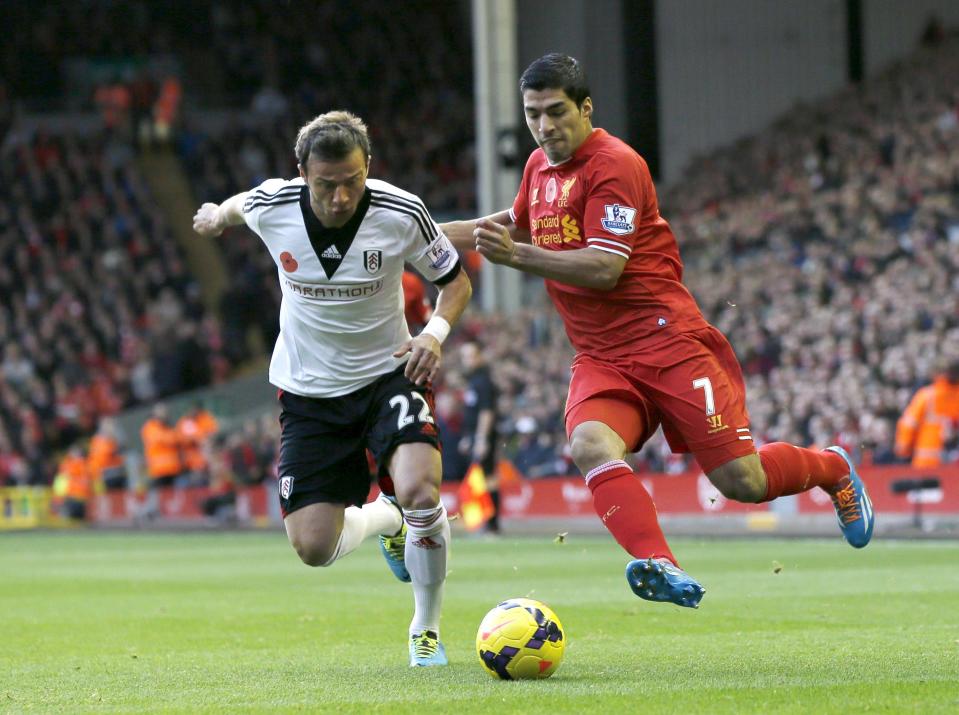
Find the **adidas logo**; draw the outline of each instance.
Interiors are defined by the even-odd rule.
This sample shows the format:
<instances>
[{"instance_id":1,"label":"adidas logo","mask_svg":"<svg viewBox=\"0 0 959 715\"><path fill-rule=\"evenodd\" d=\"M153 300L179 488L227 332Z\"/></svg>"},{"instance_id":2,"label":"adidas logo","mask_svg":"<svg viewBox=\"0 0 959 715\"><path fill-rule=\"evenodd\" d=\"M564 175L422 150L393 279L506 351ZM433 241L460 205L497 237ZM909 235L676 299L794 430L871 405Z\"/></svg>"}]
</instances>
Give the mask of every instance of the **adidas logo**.
<instances>
[{"instance_id":1,"label":"adidas logo","mask_svg":"<svg viewBox=\"0 0 959 715\"><path fill-rule=\"evenodd\" d=\"M323 251L320 258L331 259L342 259L342 257L335 245L331 245Z\"/></svg>"},{"instance_id":2,"label":"adidas logo","mask_svg":"<svg viewBox=\"0 0 959 715\"><path fill-rule=\"evenodd\" d=\"M412 541L412 546L420 548L430 550L442 548L442 545L433 540L428 535L423 537L419 538Z\"/></svg>"}]
</instances>

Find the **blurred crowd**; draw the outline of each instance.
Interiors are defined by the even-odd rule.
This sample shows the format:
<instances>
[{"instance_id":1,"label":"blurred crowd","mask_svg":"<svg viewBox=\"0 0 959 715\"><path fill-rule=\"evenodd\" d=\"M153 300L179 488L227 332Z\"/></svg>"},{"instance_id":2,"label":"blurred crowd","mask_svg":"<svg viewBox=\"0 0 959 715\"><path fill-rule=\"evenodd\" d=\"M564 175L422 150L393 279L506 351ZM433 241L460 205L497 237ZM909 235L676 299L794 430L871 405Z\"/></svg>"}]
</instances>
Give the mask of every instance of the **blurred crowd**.
<instances>
[{"instance_id":1,"label":"blurred crowd","mask_svg":"<svg viewBox=\"0 0 959 715\"><path fill-rule=\"evenodd\" d=\"M679 239L686 267L685 280L710 320L729 336L746 374L753 433L759 442L779 440L824 446L839 443L869 462L892 462L896 419L939 361L959 354L959 45L942 38L884 75L793 111L762 133L694 160L683 178L661 192L662 211ZM254 235L241 227L222 243L232 281L217 319L205 310L175 241L136 170L131 144L113 132L84 138L40 133L26 141L6 143L0 175L0 483L48 483L61 453L91 436L102 417L224 378L253 352L246 339L253 327L264 350L273 346L278 305L274 266ZM201 132L186 118L176 145L199 201L218 201L272 176L295 176L292 141L299 125L320 111L343 105L361 114L371 126L373 174L421 195L432 211L473 213L475 194L469 60L458 53L468 26L457 3L425 14L419 3L333 2L297 8L303 21L292 24L267 0L240 3L210 1L191 4L166 18L153 16L149 3L131 3L131 36L155 20L149 51L186 51L200 25L208 29L201 49L217 59L207 72L228 99L245 107L244 121ZM445 369L437 385L437 412L444 429L445 476L460 477L468 466L460 445L466 375L455 357L459 343L473 339L481 345L498 391L497 426L502 455L528 477L574 473L564 434L563 411L572 353L558 317L545 298L510 316L470 313L446 346ZM226 433L214 432L205 450L206 469L178 471L178 483L257 483L270 477L268 441L276 449L275 414ZM31 33L15 37L0 53L6 73L0 95L22 86L24 56L55 61L60 50L48 41L77 10L41 13ZM634 459L639 469L678 473L689 465L657 436ZM68 41L94 56L115 50L96 30ZM73 455L90 458L93 443Z\"/></svg>"},{"instance_id":2,"label":"blurred crowd","mask_svg":"<svg viewBox=\"0 0 959 715\"><path fill-rule=\"evenodd\" d=\"M837 442L882 463L892 459L895 421L917 388L931 379L937 362L959 356L959 84L959 43L951 39L934 48L926 49L874 80L810 106L801 106L763 133L697 161L663 198L664 212L679 238L687 268L685 279L709 318L727 334L740 357L746 374L753 433L764 439L823 445Z\"/></svg>"},{"instance_id":3,"label":"blurred crowd","mask_svg":"<svg viewBox=\"0 0 959 715\"><path fill-rule=\"evenodd\" d=\"M217 319L204 310L195 278L187 270L180 250L134 163L129 145L106 134L87 137L67 135L52 136L41 132L21 143L8 147L0 164L0 424L0 483L49 483L54 455L95 429L98 417L225 378L229 370Z\"/></svg>"},{"instance_id":4,"label":"blurred crowd","mask_svg":"<svg viewBox=\"0 0 959 715\"><path fill-rule=\"evenodd\" d=\"M427 2L384 3L377 0L344 0L296 5L296 23L270 0L255 0L243 3L213 2L210 44L215 50L228 98L249 108L249 114L264 121L257 130L238 129L185 142L183 157L194 170L199 198L213 200L254 186L267 177L297 175L291 147L298 128L318 114L335 108L348 108L367 122L373 147L372 175L395 183L420 196L433 211L472 210L475 202L471 52L462 50L469 45L469 19L462 4Z\"/></svg>"}]
</instances>

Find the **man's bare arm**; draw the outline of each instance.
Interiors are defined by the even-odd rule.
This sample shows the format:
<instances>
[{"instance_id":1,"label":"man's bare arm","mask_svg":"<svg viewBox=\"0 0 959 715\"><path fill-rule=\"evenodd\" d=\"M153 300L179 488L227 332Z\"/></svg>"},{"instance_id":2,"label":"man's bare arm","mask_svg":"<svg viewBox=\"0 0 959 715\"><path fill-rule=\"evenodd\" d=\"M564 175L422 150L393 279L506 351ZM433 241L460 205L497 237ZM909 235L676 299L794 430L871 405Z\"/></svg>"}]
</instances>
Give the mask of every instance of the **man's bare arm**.
<instances>
[{"instance_id":1,"label":"man's bare arm","mask_svg":"<svg viewBox=\"0 0 959 715\"><path fill-rule=\"evenodd\" d=\"M393 355L398 358L408 353L411 354L405 369L405 375L417 384L424 384L435 377L440 367L441 353L441 343L449 329L456 324L466 307L472 294L472 285L465 270L461 270L455 278L440 288L435 309L430 321L446 322L442 339L438 339L431 331L429 323L419 335L413 337L402 345Z\"/></svg>"},{"instance_id":2,"label":"man's bare arm","mask_svg":"<svg viewBox=\"0 0 959 715\"><path fill-rule=\"evenodd\" d=\"M485 217L475 219L456 221L440 224L440 228L451 241L458 251L476 250L474 232L480 221L491 221L505 227L509 232L513 241L528 243L530 239L528 232L521 230L513 223L508 209Z\"/></svg>"},{"instance_id":3,"label":"man's bare arm","mask_svg":"<svg viewBox=\"0 0 959 715\"><path fill-rule=\"evenodd\" d=\"M242 209L247 196L247 192L242 192L231 197L220 204L210 203L204 203L198 210L193 219L193 229L200 235L206 237L215 237L220 235L226 228L244 223Z\"/></svg>"},{"instance_id":4,"label":"man's bare arm","mask_svg":"<svg viewBox=\"0 0 959 715\"><path fill-rule=\"evenodd\" d=\"M572 285L606 291L614 288L626 264L626 259L619 255L593 248L565 251L551 251L530 244L514 242L505 227L486 219L479 219L474 233L477 250L491 262L509 266L525 272Z\"/></svg>"}]
</instances>

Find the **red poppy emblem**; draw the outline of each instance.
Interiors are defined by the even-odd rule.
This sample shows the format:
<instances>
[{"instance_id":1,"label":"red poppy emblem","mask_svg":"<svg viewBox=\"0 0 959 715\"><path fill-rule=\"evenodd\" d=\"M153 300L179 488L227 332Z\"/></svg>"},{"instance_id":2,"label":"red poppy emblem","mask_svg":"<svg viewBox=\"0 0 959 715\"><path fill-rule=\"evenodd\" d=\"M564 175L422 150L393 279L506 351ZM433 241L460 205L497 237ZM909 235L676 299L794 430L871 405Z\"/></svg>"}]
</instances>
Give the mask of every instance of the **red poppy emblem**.
<instances>
[{"instance_id":1,"label":"red poppy emblem","mask_svg":"<svg viewBox=\"0 0 959 715\"><path fill-rule=\"evenodd\" d=\"M280 258L281 263L284 270L291 273L296 271L298 268L298 264L290 252L286 252L281 253Z\"/></svg>"}]
</instances>

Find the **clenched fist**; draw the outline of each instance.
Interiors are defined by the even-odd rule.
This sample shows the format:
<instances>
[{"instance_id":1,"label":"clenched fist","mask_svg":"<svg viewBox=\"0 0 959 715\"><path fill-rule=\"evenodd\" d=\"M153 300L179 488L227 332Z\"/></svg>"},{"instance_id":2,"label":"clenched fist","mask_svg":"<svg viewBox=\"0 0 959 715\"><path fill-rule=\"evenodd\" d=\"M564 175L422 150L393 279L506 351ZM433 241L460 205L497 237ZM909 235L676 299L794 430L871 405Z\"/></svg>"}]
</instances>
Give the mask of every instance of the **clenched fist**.
<instances>
[{"instance_id":1,"label":"clenched fist","mask_svg":"<svg viewBox=\"0 0 959 715\"><path fill-rule=\"evenodd\" d=\"M225 228L220 221L219 205L214 203L204 203L198 210L193 219L193 228L195 232L204 237L215 237L220 235Z\"/></svg>"}]
</instances>

